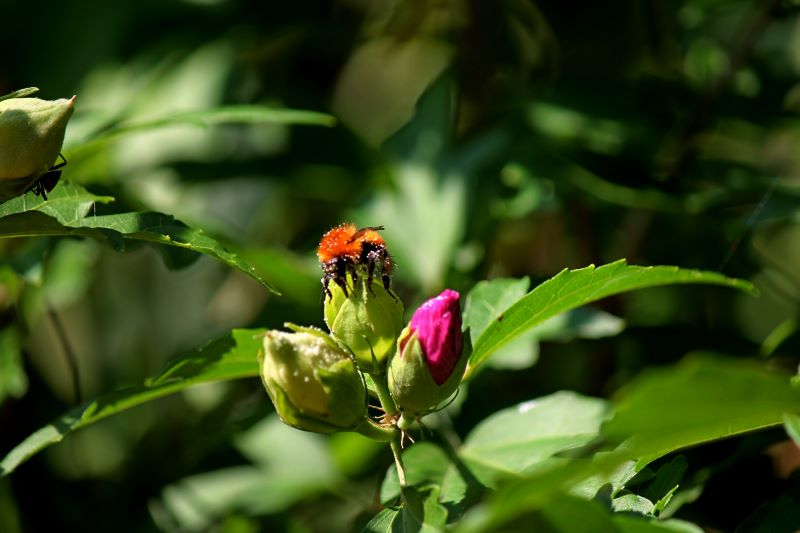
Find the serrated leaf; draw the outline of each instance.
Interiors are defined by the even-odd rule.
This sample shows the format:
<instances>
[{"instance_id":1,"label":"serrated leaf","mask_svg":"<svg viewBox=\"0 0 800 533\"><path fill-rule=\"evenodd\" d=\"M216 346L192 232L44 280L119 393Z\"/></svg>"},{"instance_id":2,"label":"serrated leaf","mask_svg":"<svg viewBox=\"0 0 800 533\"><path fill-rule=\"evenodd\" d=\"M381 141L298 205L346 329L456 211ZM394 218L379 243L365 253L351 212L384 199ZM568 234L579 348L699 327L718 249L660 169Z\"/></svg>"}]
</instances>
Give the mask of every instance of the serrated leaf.
<instances>
[{"instance_id":1,"label":"serrated leaf","mask_svg":"<svg viewBox=\"0 0 800 533\"><path fill-rule=\"evenodd\" d=\"M785 412L800 413L800 391L791 387L787 376L769 372L749 361L692 357L673 368L655 371L636 380L618 402L614 417L604 425L601 433L614 441L628 440L612 452L595 454L591 461L575 459L533 472L523 479L506 483L485 505L468 530L489 531L544 506L553 494L578 487L593 477L608 478L608 474L633 459L638 459L636 467L628 472L627 479L652 460L679 449L747 432L775 426L781 423ZM670 531L663 522L642 522L642 531ZM693 524L669 520L669 527L677 531L698 531ZM632 524L624 531L637 531ZM591 498L592 492L580 493Z\"/></svg>"},{"instance_id":2,"label":"serrated leaf","mask_svg":"<svg viewBox=\"0 0 800 533\"><path fill-rule=\"evenodd\" d=\"M597 437L601 425L608 413L608 406L604 400L582 396L575 393L563 391L497 412L479 424L468 436L457 454L467 464L480 482L492 487L500 477L519 476L536 467L559 452L585 445Z\"/></svg>"},{"instance_id":3,"label":"serrated leaf","mask_svg":"<svg viewBox=\"0 0 800 533\"><path fill-rule=\"evenodd\" d=\"M489 325L494 321L507 309L525 295L528 291L530 284L528 276L517 279L513 278L499 278L481 281L474 285L466 297L463 315L464 327L470 329L472 338L478 339Z\"/></svg>"},{"instance_id":4,"label":"serrated leaf","mask_svg":"<svg viewBox=\"0 0 800 533\"><path fill-rule=\"evenodd\" d=\"M362 533L437 533L443 531L448 515L447 509L439 503L439 486L433 485L421 489L416 487L408 487L403 491L404 501L402 506L384 509L379 513L362 529Z\"/></svg>"},{"instance_id":5,"label":"serrated leaf","mask_svg":"<svg viewBox=\"0 0 800 533\"><path fill-rule=\"evenodd\" d=\"M662 285L700 283L727 286L752 293L756 292L752 284L746 281L727 277L715 272L682 269L671 266L644 267L627 265L624 259L596 268L592 266L576 270L564 270L554 277L538 286L511 306L493 321L475 342L469 365L472 369L481 364L496 350L545 320L558 314L609 296L633 290Z\"/></svg>"},{"instance_id":6,"label":"serrated leaf","mask_svg":"<svg viewBox=\"0 0 800 533\"><path fill-rule=\"evenodd\" d=\"M195 352L173 362L159 376L147 380L143 385L116 391L78 406L32 434L8 453L0 463L0 475L7 475L28 459L45 448L60 441L71 432L133 407L185 389L197 384L259 376L257 355L262 346L261 335L265 330L257 329L240 329L214 341Z\"/></svg>"},{"instance_id":7,"label":"serrated leaf","mask_svg":"<svg viewBox=\"0 0 800 533\"><path fill-rule=\"evenodd\" d=\"M278 293L268 282L259 275L255 268L234 254L226 250L221 244L198 229L191 228L169 215L151 212L121 214L97 216L88 216L95 202L109 203L113 198L93 195L78 185L63 181L50 194L47 201L31 194L20 196L0 205L0 238L43 236L79 236L93 238L108 244L118 251L123 251L132 243L148 243L159 244L208 255L250 276L270 291Z\"/></svg>"},{"instance_id":8,"label":"serrated leaf","mask_svg":"<svg viewBox=\"0 0 800 533\"><path fill-rule=\"evenodd\" d=\"M446 473L450 460L443 450L433 443L427 442L420 442L405 449L402 454L407 486L440 485ZM382 503L388 504L400 496L400 486L396 468L393 464L388 470L381 486L380 499Z\"/></svg>"},{"instance_id":9,"label":"serrated leaf","mask_svg":"<svg viewBox=\"0 0 800 533\"><path fill-rule=\"evenodd\" d=\"M91 193L79 185L62 180L53 191L48 194L48 200L30 193L19 196L0 204L0 222L6 217L31 212L39 212L52 218L62 225L70 225L78 222L85 217L96 203L110 203L114 201L114 197L106 196L98 196ZM2 233L0 237L20 235Z\"/></svg>"},{"instance_id":10,"label":"serrated leaf","mask_svg":"<svg viewBox=\"0 0 800 533\"><path fill-rule=\"evenodd\" d=\"M769 371L752 362L697 355L685 359L675 367L648 371L632 382L616 402L615 414L603 428L603 433L611 439L618 441L630 438L627 444L629 452L637 457L654 459L675 450L743 433L777 426L783 422L784 413L800 414L800 391L792 387L787 376Z\"/></svg>"}]
</instances>

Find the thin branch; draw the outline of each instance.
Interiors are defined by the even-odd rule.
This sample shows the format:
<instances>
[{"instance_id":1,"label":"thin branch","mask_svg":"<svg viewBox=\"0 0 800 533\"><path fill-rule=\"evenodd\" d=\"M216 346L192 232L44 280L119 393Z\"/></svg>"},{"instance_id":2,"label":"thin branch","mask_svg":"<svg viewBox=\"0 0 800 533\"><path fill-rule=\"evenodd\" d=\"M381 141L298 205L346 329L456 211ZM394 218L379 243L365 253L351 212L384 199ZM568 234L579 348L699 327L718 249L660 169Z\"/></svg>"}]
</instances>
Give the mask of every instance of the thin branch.
<instances>
[{"instance_id":1,"label":"thin branch","mask_svg":"<svg viewBox=\"0 0 800 533\"><path fill-rule=\"evenodd\" d=\"M73 397L76 404L82 403L82 395L79 370L75 354L69 342L64 326L57 313L48 304L47 309L47 315L54 327L57 336L60 342L71 377L73 388Z\"/></svg>"}]
</instances>

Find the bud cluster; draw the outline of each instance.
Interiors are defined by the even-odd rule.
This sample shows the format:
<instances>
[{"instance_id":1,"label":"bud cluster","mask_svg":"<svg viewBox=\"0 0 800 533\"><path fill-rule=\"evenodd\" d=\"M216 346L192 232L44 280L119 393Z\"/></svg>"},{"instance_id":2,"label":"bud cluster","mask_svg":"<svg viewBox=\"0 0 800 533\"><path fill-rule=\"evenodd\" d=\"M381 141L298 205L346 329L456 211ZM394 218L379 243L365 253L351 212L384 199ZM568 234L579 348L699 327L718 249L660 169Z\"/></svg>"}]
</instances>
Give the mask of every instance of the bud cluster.
<instances>
[{"instance_id":1,"label":"bud cluster","mask_svg":"<svg viewBox=\"0 0 800 533\"><path fill-rule=\"evenodd\" d=\"M462 325L458 292L449 289L424 303L414 313L409 323L403 328L403 305L385 284L374 283L368 267L360 266L341 283L331 283L324 302L324 317L329 333L313 328L290 327L294 332L269 331L265 336L261 378L283 422L298 428L314 432L358 431L375 438L374 427L393 432L399 421L417 418L434 410L456 391L463 377L467 358L463 356ZM378 396L387 414L378 423L369 418L367 402L370 391Z\"/></svg>"}]
</instances>

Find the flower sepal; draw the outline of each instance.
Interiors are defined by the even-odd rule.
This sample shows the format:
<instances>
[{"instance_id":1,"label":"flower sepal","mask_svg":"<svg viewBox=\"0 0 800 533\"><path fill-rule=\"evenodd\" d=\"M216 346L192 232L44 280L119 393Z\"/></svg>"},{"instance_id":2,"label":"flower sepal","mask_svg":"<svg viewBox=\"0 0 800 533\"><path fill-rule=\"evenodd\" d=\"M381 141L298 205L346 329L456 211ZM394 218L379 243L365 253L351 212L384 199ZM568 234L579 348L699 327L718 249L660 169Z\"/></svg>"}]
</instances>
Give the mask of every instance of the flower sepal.
<instances>
[{"instance_id":1,"label":"flower sepal","mask_svg":"<svg viewBox=\"0 0 800 533\"><path fill-rule=\"evenodd\" d=\"M324 305L324 318L333 338L354 356L360 370L367 373L373 374L385 371L387 360L395 350L395 342L402 329L403 304L378 282L373 282L370 287L367 282L367 272L360 267L358 280L354 283L351 277L346 278L348 296L335 282L330 285L331 296L326 297Z\"/></svg>"}]
</instances>

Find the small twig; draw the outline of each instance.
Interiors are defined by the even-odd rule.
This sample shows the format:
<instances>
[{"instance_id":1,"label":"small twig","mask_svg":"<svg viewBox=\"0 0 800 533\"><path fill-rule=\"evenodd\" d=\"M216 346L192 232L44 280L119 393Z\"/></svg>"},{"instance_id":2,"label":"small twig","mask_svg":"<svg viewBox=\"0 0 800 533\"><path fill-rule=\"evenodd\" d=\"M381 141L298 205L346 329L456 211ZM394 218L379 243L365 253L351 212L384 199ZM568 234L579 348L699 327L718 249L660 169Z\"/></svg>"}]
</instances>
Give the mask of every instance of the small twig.
<instances>
[{"instance_id":1,"label":"small twig","mask_svg":"<svg viewBox=\"0 0 800 533\"><path fill-rule=\"evenodd\" d=\"M56 312L47 304L47 314L49 319L53 325L57 336L61 344L62 348L72 381L73 389L73 396L76 404L82 403L82 396L79 370L76 357L69 342L64 326Z\"/></svg>"},{"instance_id":2,"label":"small twig","mask_svg":"<svg viewBox=\"0 0 800 533\"><path fill-rule=\"evenodd\" d=\"M739 247L746 233L755 223L758 217L761 213L774 192L778 182L778 175L776 174L771 181L769 186L758 203L752 211L745 224L731 244L723 259L718 266L717 271L723 271Z\"/></svg>"}]
</instances>

